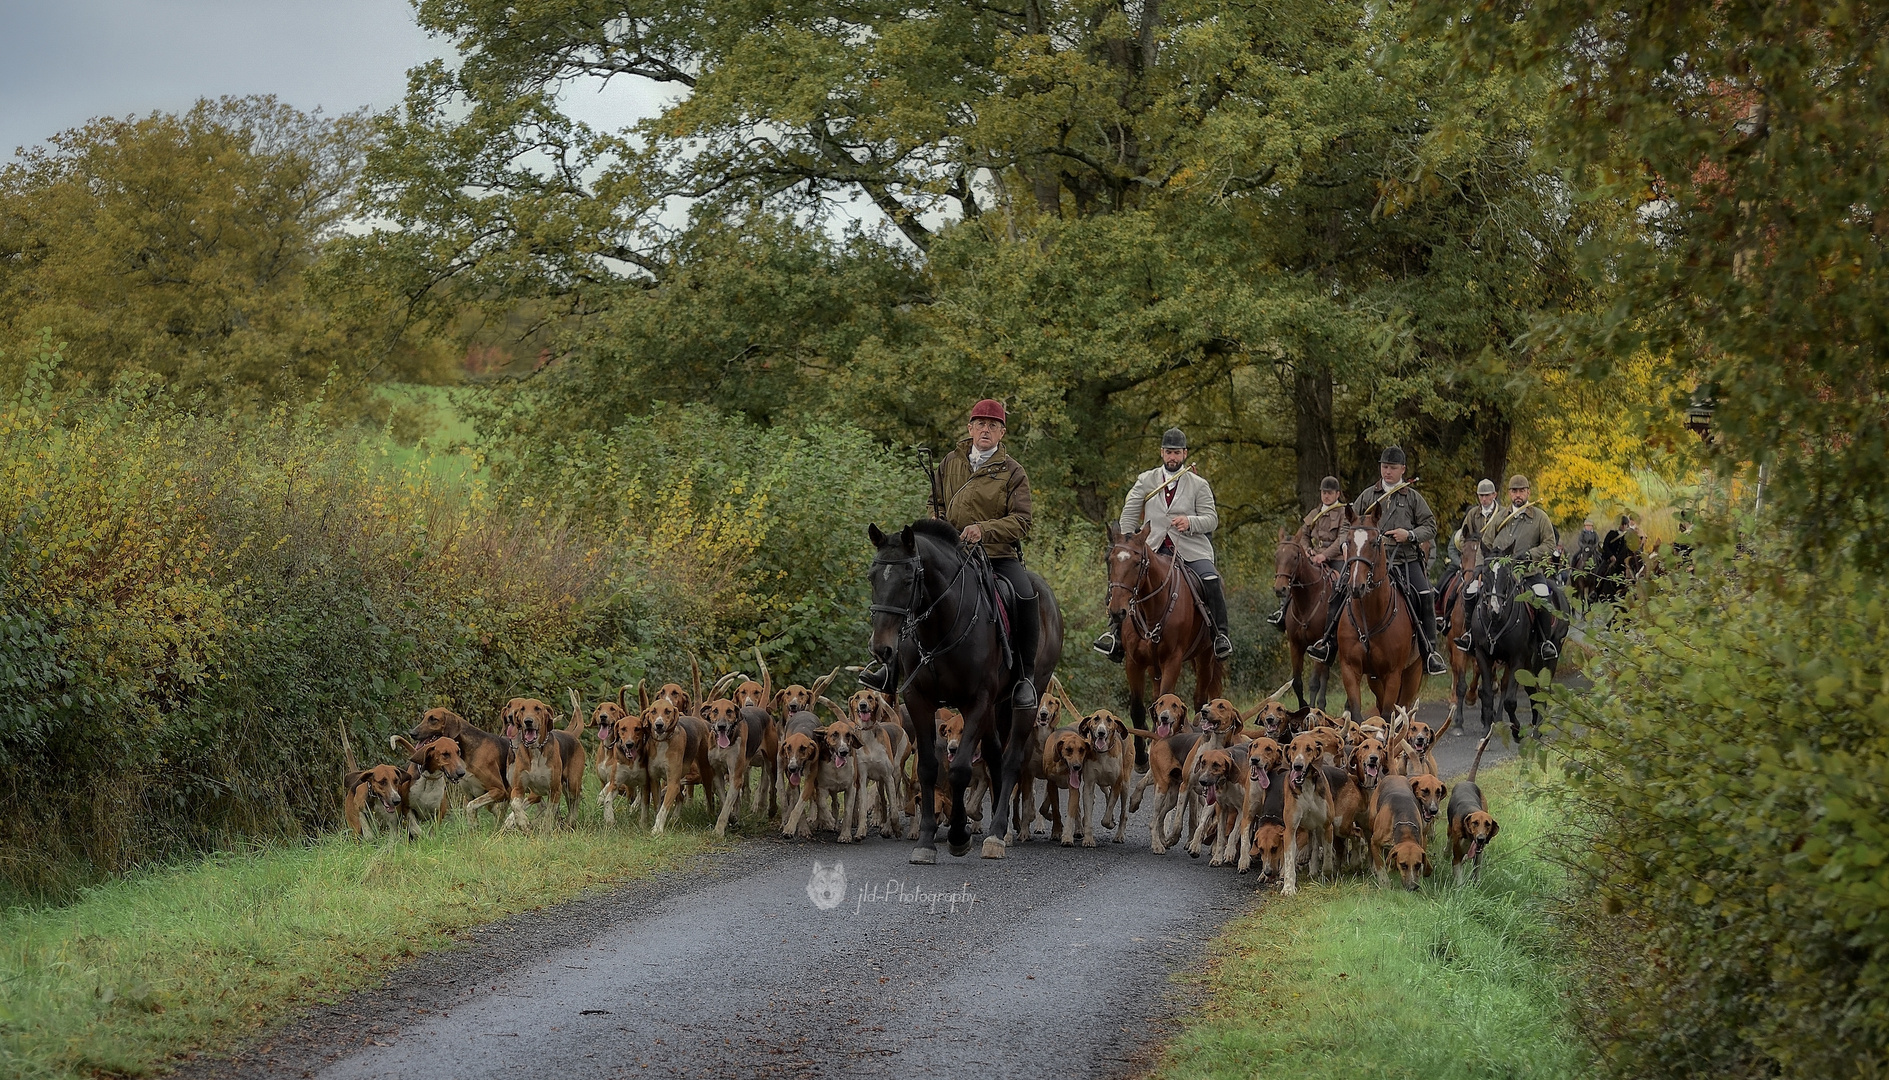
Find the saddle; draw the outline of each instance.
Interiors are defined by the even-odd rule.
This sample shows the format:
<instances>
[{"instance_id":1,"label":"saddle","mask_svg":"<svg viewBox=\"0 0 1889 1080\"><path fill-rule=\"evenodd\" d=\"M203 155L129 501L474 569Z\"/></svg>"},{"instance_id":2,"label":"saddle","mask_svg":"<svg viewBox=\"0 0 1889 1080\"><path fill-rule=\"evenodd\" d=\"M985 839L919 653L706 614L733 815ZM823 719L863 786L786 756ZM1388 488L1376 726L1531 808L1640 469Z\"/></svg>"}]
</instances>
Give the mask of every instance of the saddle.
<instances>
[{"instance_id":1,"label":"saddle","mask_svg":"<svg viewBox=\"0 0 1889 1080\"><path fill-rule=\"evenodd\" d=\"M1174 563L1184 573L1186 582L1189 586L1197 615L1203 624L1211 627L1215 624L1205 600L1204 584L1195 570L1184 561L1176 557ZM1228 628L1218 627L1223 631Z\"/></svg>"},{"instance_id":2,"label":"saddle","mask_svg":"<svg viewBox=\"0 0 1889 1080\"><path fill-rule=\"evenodd\" d=\"M979 558L978 571L992 599L1000 646L1000 652L1007 667L1014 669L1016 665L1015 650L1013 646L1013 624L1016 617L1016 600L1013 587L1004 577L992 571L987 560Z\"/></svg>"}]
</instances>

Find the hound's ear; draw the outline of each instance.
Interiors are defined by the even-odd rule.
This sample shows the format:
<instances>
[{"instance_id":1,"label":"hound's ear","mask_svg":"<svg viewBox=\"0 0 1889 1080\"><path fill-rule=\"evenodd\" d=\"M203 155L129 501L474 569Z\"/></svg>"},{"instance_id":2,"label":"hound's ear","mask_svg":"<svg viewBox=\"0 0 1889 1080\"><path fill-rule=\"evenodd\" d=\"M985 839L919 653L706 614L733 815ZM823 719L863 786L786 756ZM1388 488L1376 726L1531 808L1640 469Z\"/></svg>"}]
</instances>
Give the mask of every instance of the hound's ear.
<instances>
[{"instance_id":1,"label":"hound's ear","mask_svg":"<svg viewBox=\"0 0 1889 1080\"><path fill-rule=\"evenodd\" d=\"M1126 740L1129 736L1128 730L1125 724L1118 718L1110 717L1111 721L1116 731L1117 739Z\"/></svg>"},{"instance_id":2,"label":"hound's ear","mask_svg":"<svg viewBox=\"0 0 1889 1080\"><path fill-rule=\"evenodd\" d=\"M1422 873L1425 878L1432 876L1432 868L1431 863L1426 852L1422 859Z\"/></svg>"},{"instance_id":3,"label":"hound's ear","mask_svg":"<svg viewBox=\"0 0 1889 1080\"><path fill-rule=\"evenodd\" d=\"M880 529L876 523L868 524L867 534L870 541L874 544L875 548L883 548L886 544L888 538L884 532Z\"/></svg>"},{"instance_id":4,"label":"hound's ear","mask_svg":"<svg viewBox=\"0 0 1889 1080\"><path fill-rule=\"evenodd\" d=\"M1448 790L1447 785L1439 781L1438 786L1438 796L1439 800L1447 798Z\"/></svg>"},{"instance_id":5,"label":"hound's ear","mask_svg":"<svg viewBox=\"0 0 1889 1080\"><path fill-rule=\"evenodd\" d=\"M1493 839L1500 829L1499 823L1491 816L1489 838Z\"/></svg>"}]
</instances>

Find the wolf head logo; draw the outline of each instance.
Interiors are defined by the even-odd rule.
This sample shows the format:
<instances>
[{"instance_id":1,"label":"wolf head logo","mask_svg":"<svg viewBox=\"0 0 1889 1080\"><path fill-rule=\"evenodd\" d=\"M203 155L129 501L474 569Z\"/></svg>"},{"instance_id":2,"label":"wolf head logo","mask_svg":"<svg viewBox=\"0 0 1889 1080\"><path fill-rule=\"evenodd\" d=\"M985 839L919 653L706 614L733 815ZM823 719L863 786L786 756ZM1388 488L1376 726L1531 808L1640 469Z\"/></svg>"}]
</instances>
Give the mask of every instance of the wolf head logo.
<instances>
[{"instance_id":1,"label":"wolf head logo","mask_svg":"<svg viewBox=\"0 0 1889 1080\"><path fill-rule=\"evenodd\" d=\"M843 863L837 861L828 868L815 859L811 876L806 888L807 894L815 906L822 910L832 910L842 902L846 891L846 879Z\"/></svg>"}]
</instances>

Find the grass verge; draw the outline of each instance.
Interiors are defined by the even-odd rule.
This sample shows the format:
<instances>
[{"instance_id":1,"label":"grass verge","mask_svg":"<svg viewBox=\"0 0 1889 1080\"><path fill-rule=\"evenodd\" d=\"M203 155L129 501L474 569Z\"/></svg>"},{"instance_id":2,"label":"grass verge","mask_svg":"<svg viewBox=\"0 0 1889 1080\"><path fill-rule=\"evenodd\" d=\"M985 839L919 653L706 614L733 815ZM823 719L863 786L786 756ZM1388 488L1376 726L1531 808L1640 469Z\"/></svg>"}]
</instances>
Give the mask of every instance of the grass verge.
<instances>
[{"instance_id":1,"label":"grass verge","mask_svg":"<svg viewBox=\"0 0 1889 1080\"><path fill-rule=\"evenodd\" d=\"M1539 1080L1592 1075L1592 1057L1577 1038L1558 990L1562 963L1546 910L1566 884L1563 873L1536 853L1537 842L1553 825L1546 807L1528 799L1527 783L1541 774L1517 764L1486 770L1478 781L1503 830L1485 857L1481 883L1452 887L1442 822L1431 855L1439 869L1418 894L1354 879L1305 889L1296 897L1271 896L1260 909L1229 924L1211 945L1204 979L1211 998L1206 1011L1170 1046L1158 1072L1175 1079L1286 1076L1299 1080L1375 1078L1421 1080L1512 1077Z\"/></svg>"},{"instance_id":2,"label":"grass verge","mask_svg":"<svg viewBox=\"0 0 1889 1080\"><path fill-rule=\"evenodd\" d=\"M104 1073L147 1076L181 1051L229 1048L266 1024L381 979L387 964L448 945L457 931L675 866L688 856L720 846L698 801L684 815L684 830L653 839L632 814L605 837L588 802L576 828L545 836L498 835L488 824L474 832L454 823L414 844L364 844L334 835L306 845L215 856L184 866L126 878L89 890L75 903L53 909L18 908L0 913L0 1075L28 1080L61 1080Z\"/></svg>"}]
</instances>

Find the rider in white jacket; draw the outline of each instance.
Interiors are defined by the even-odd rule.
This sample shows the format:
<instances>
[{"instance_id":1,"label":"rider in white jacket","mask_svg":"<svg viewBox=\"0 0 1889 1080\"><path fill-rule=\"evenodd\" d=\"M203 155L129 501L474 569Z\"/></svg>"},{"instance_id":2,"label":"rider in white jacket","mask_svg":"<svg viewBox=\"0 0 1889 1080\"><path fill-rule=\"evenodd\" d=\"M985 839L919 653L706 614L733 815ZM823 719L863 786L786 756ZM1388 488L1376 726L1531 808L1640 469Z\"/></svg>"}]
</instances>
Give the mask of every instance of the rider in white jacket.
<instances>
[{"instance_id":1,"label":"rider in white jacket","mask_svg":"<svg viewBox=\"0 0 1889 1080\"><path fill-rule=\"evenodd\" d=\"M1152 525L1147 544L1156 551L1173 555L1197 573L1214 623L1213 649L1222 661L1233 653L1221 580L1214 565L1211 536L1220 524L1211 485L1195 471L1184 467L1187 451L1186 437L1180 428L1170 428L1164 433L1161 446L1162 465L1140 474L1125 501L1119 524L1124 535L1139 530L1145 520ZM1094 648L1119 663L1123 657L1117 626L1112 626L1094 642Z\"/></svg>"}]
</instances>

